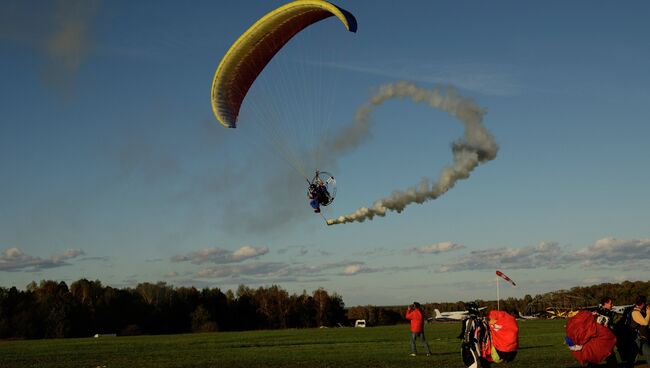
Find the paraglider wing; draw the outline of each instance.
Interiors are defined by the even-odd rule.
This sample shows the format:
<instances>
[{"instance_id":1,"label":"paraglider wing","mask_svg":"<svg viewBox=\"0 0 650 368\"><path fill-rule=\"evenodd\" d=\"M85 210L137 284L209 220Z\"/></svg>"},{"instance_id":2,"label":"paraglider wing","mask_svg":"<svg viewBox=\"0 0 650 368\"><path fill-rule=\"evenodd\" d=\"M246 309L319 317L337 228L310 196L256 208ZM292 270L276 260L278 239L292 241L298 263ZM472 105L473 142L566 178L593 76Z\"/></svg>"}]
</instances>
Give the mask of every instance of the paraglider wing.
<instances>
[{"instance_id":1,"label":"paraglider wing","mask_svg":"<svg viewBox=\"0 0 650 368\"><path fill-rule=\"evenodd\" d=\"M277 52L294 36L307 27L321 20L334 16L338 18L350 32L356 32L356 20L352 14L332 4L322 0L298 0L282 6L270 12L260 19L241 35L230 48L221 61L217 69L213 80L211 92L212 107L216 118L224 127L235 128L241 105L249 89L257 77Z\"/></svg>"}]
</instances>

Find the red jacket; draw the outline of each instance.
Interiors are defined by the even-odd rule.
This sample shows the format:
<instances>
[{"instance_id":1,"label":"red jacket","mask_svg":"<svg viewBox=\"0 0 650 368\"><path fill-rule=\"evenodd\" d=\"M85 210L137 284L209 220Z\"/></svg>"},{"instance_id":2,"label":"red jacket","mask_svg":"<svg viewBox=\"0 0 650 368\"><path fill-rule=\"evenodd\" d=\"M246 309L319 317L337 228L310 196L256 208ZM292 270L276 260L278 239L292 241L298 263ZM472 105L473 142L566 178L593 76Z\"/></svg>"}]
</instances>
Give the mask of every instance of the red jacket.
<instances>
[{"instance_id":1,"label":"red jacket","mask_svg":"<svg viewBox=\"0 0 650 368\"><path fill-rule=\"evenodd\" d=\"M423 331L423 326L424 322L422 313L417 309L407 309L405 317L406 317L406 319L410 320L411 327L410 328L411 332L415 333L419 333Z\"/></svg>"}]
</instances>

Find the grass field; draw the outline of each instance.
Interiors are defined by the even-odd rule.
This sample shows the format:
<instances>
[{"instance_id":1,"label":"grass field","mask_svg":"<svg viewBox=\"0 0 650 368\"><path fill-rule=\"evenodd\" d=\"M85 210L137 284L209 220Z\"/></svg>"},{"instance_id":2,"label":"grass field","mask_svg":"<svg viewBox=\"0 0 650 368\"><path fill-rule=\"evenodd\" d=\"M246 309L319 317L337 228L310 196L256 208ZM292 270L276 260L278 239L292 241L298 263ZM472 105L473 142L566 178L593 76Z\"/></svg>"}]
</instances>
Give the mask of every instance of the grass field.
<instances>
[{"instance_id":1,"label":"grass field","mask_svg":"<svg viewBox=\"0 0 650 368\"><path fill-rule=\"evenodd\" d=\"M459 323L427 324L425 332L433 354L430 358L423 354L415 357L409 356L409 325L362 328L338 328L237 332L150 336L67 339L21 341L0 341L0 367L87 367L92 368L107 367L318 367L463 367L460 357L460 344L456 337L459 332ZM497 365L501 367L580 367L563 344L565 320L540 320L536 321L520 321L520 349L515 362ZM424 352L418 344L418 352Z\"/></svg>"}]
</instances>

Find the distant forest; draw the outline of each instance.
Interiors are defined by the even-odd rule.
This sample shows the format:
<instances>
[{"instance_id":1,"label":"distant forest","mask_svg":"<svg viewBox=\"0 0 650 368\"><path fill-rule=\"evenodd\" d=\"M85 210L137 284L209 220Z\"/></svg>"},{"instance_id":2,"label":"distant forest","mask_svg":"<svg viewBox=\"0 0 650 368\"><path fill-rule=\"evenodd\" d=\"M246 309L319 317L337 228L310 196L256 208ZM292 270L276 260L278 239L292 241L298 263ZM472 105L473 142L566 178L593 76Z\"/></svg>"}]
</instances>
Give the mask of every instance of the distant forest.
<instances>
[{"instance_id":1,"label":"distant forest","mask_svg":"<svg viewBox=\"0 0 650 368\"><path fill-rule=\"evenodd\" d=\"M65 282L46 280L29 284L25 290L14 288L0 288L0 338L42 338L87 337L96 334L132 335L270 329L349 326L354 319L365 319L370 326L404 323L404 306L357 306L346 309L340 295L319 288L310 294L305 291L301 294L290 294L279 286L261 287L254 289L242 285L235 291L230 290L223 292L217 288L200 290L192 287L175 287L162 283L142 283L133 288L120 289L102 285L100 281L81 279L68 286ZM618 284L603 284L586 287L579 287L533 296L527 295L522 299L510 298L500 301L500 308L510 312L532 314L550 307L576 307L596 305L603 296L613 296L616 305L631 304L637 295L650 295L650 281L625 282ZM434 307L444 311L464 309L464 301L450 303L423 303L426 316L432 316ZM480 305L496 310L496 301L477 300Z\"/></svg>"}]
</instances>

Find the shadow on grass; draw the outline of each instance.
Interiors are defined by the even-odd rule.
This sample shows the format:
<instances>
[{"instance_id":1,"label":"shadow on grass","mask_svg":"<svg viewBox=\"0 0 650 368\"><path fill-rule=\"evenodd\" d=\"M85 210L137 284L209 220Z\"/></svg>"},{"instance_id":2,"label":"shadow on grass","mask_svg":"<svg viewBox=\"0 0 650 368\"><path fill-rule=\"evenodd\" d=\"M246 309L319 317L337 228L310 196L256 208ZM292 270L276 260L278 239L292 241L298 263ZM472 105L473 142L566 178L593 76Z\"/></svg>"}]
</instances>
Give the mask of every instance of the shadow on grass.
<instances>
[{"instance_id":1,"label":"shadow on grass","mask_svg":"<svg viewBox=\"0 0 650 368\"><path fill-rule=\"evenodd\" d=\"M547 345L539 345L531 346L519 347L518 350L533 349L540 348L551 347L555 345L549 344Z\"/></svg>"},{"instance_id":2,"label":"shadow on grass","mask_svg":"<svg viewBox=\"0 0 650 368\"><path fill-rule=\"evenodd\" d=\"M431 355L432 357L441 356L459 355L459 353L457 352L443 352L435 353L437 352L432 352Z\"/></svg>"},{"instance_id":3,"label":"shadow on grass","mask_svg":"<svg viewBox=\"0 0 650 368\"><path fill-rule=\"evenodd\" d=\"M348 345L357 344L378 343L382 343L393 342L385 339L378 339L376 340L346 341L312 341L304 342L300 341L296 342L284 342L276 343L278 342L260 343L241 343L231 344L227 347L232 348L267 348L287 346L307 346L330 345Z\"/></svg>"},{"instance_id":4,"label":"shadow on grass","mask_svg":"<svg viewBox=\"0 0 650 368\"><path fill-rule=\"evenodd\" d=\"M650 367L650 365L647 365L645 361L643 360L639 360L641 361L637 361L632 365L627 364L619 361L616 367L619 368L625 368L642 367L640 368ZM583 366L579 365L567 367L568 368L579 368L592 367L599 368L597 367L605 368L610 367L605 363L600 363L602 364L593 365L589 365Z\"/></svg>"}]
</instances>

